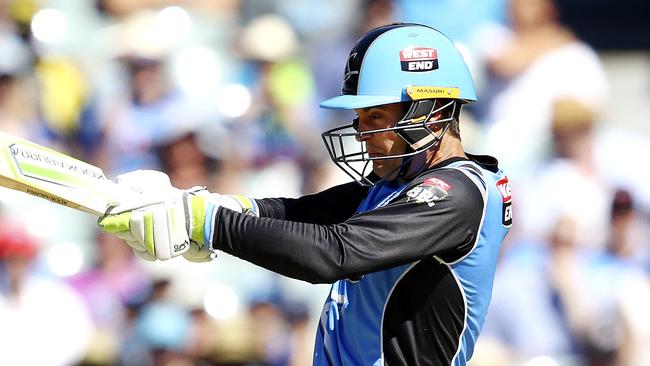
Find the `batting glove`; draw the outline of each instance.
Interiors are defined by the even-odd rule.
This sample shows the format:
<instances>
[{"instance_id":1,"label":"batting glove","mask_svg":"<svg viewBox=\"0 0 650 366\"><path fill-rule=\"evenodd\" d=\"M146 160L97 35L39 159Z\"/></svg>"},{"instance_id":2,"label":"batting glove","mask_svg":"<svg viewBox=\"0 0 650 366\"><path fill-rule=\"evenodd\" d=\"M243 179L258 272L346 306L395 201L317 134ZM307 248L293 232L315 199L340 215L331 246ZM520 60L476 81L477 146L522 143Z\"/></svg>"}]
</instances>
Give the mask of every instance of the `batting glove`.
<instances>
[{"instance_id":1,"label":"batting glove","mask_svg":"<svg viewBox=\"0 0 650 366\"><path fill-rule=\"evenodd\" d=\"M126 242L140 258L147 260L166 260L181 255L192 262L205 262L213 259L215 254L210 245L214 239L214 218L221 207L257 216L257 207L255 201L242 196L226 196L208 192L204 187L198 187L185 191L177 189L160 177L147 173L137 172L118 177L118 184L127 185L140 194L124 200L110 210L109 214L99 219L98 224L104 232L115 234ZM157 183L155 189L150 183Z\"/></svg>"},{"instance_id":2,"label":"batting glove","mask_svg":"<svg viewBox=\"0 0 650 366\"><path fill-rule=\"evenodd\" d=\"M139 257L149 260L166 260L186 253L190 248L191 241L195 242L197 252L202 251L206 241L204 232L207 207L205 198L198 196L192 191L173 189L162 202L150 204L137 208L138 202L126 202L111 209L110 213L99 219L98 224L103 232L115 234L127 243Z\"/></svg>"}]
</instances>

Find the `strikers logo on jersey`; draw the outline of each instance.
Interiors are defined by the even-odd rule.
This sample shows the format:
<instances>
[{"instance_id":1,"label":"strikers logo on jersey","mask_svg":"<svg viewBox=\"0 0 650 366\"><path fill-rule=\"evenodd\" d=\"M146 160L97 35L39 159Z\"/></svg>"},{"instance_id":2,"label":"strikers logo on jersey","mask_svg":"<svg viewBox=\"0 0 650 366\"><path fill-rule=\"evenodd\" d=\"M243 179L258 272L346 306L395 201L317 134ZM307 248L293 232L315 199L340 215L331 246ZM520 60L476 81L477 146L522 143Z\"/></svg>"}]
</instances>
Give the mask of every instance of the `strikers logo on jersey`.
<instances>
[{"instance_id":1,"label":"strikers logo on jersey","mask_svg":"<svg viewBox=\"0 0 650 366\"><path fill-rule=\"evenodd\" d=\"M511 189L508 178L504 176L504 178L496 182L496 187L501 194L502 198L502 224L507 227L510 227L512 224L512 198Z\"/></svg>"},{"instance_id":2,"label":"strikers logo on jersey","mask_svg":"<svg viewBox=\"0 0 650 366\"><path fill-rule=\"evenodd\" d=\"M423 47L416 47L412 48L408 48L400 50L400 56L401 70L409 72L421 72L430 71L438 69L438 58L436 49Z\"/></svg>"},{"instance_id":3,"label":"strikers logo on jersey","mask_svg":"<svg viewBox=\"0 0 650 366\"><path fill-rule=\"evenodd\" d=\"M425 180L419 185L411 189L406 193L407 197L407 202L415 201L417 203L426 203L429 207L433 207L436 201L440 201L448 195L448 191L453 187L446 182L440 179L431 177Z\"/></svg>"}]
</instances>

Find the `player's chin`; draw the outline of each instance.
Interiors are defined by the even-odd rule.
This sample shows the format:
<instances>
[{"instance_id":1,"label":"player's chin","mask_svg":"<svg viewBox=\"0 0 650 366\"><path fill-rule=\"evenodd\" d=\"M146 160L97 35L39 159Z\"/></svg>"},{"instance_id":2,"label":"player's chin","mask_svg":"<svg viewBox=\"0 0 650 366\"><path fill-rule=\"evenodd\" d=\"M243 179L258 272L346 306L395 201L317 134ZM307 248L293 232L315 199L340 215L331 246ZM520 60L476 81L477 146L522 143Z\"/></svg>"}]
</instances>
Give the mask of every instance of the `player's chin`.
<instances>
[{"instance_id":1,"label":"player's chin","mask_svg":"<svg viewBox=\"0 0 650 366\"><path fill-rule=\"evenodd\" d=\"M391 181L397 178L399 173L399 169L397 169L398 165L388 164L384 162L375 161L373 167L373 173L378 176L387 181Z\"/></svg>"}]
</instances>

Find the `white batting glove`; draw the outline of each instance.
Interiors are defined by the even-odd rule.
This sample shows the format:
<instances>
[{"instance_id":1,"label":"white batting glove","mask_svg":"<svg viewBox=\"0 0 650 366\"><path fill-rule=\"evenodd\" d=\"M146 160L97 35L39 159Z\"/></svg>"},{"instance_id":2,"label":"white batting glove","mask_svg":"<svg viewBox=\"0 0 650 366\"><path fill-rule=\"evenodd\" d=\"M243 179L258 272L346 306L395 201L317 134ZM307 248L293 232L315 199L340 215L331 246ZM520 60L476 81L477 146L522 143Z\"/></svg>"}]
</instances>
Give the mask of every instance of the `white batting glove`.
<instances>
[{"instance_id":1,"label":"white batting glove","mask_svg":"<svg viewBox=\"0 0 650 366\"><path fill-rule=\"evenodd\" d=\"M127 185L142 195L123 200L106 215L99 220L98 224L104 232L115 234L126 242L140 258L148 260L166 260L181 255L192 262L204 262L212 260L215 256L210 244L214 239L213 227L215 215L221 207L257 216L257 206L254 201L242 196L224 196L214 193L210 193L202 187L197 187L187 191L183 191L164 183L164 179L148 173L128 174L130 175L118 177L118 183ZM150 188L152 182L157 183L158 187Z\"/></svg>"},{"instance_id":2,"label":"white batting glove","mask_svg":"<svg viewBox=\"0 0 650 366\"><path fill-rule=\"evenodd\" d=\"M198 196L192 191L185 191L172 188L161 202L138 207L140 202L127 201L113 208L110 213L99 219L98 224L103 231L114 234L127 242L133 249L139 257L149 260L166 260L186 253L190 248L190 242L195 241L197 252L204 250L206 240L204 235L206 214L208 209L205 198Z\"/></svg>"},{"instance_id":3,"label":"white batting glove","mask_svg":"<svg viewBox=\"0 0 650 366\"><path fill-rule=\"evenodd\" d=\"M163 172L152 170L137 170L117 176L115 181L119 190L115 206L109 212L114 214L127 211L133 209L164 202L170 194L178 190L172 186L168 175ZM151 261L156 260L156 257L145 250L142 250L141 245L131 236L124 233L116 233L116 235L124 240L133 250L134 254L143 259Z\"/></svg>"}]
</instances>

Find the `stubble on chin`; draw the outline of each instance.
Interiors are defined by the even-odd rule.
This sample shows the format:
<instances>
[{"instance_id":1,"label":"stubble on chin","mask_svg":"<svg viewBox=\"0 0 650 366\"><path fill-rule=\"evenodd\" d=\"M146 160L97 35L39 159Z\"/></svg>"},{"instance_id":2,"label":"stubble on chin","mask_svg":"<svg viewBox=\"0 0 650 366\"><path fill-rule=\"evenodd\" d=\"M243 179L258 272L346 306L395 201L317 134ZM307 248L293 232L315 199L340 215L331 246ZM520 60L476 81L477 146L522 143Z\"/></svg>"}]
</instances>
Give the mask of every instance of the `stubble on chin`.
<instances>
[{"instance_id":1,"label":"stubble on chin","mask_svg":"<svg viewBox=\"0 0 650 366\"><path fill-rule=\"evenodd\" d=\"M396 161L393 165L391 161L373 161L373 172L378 176L387 181L391 181L397 178L399 174L400 169L399 168L400 164Z\"/></svg>"}]
</instances>

